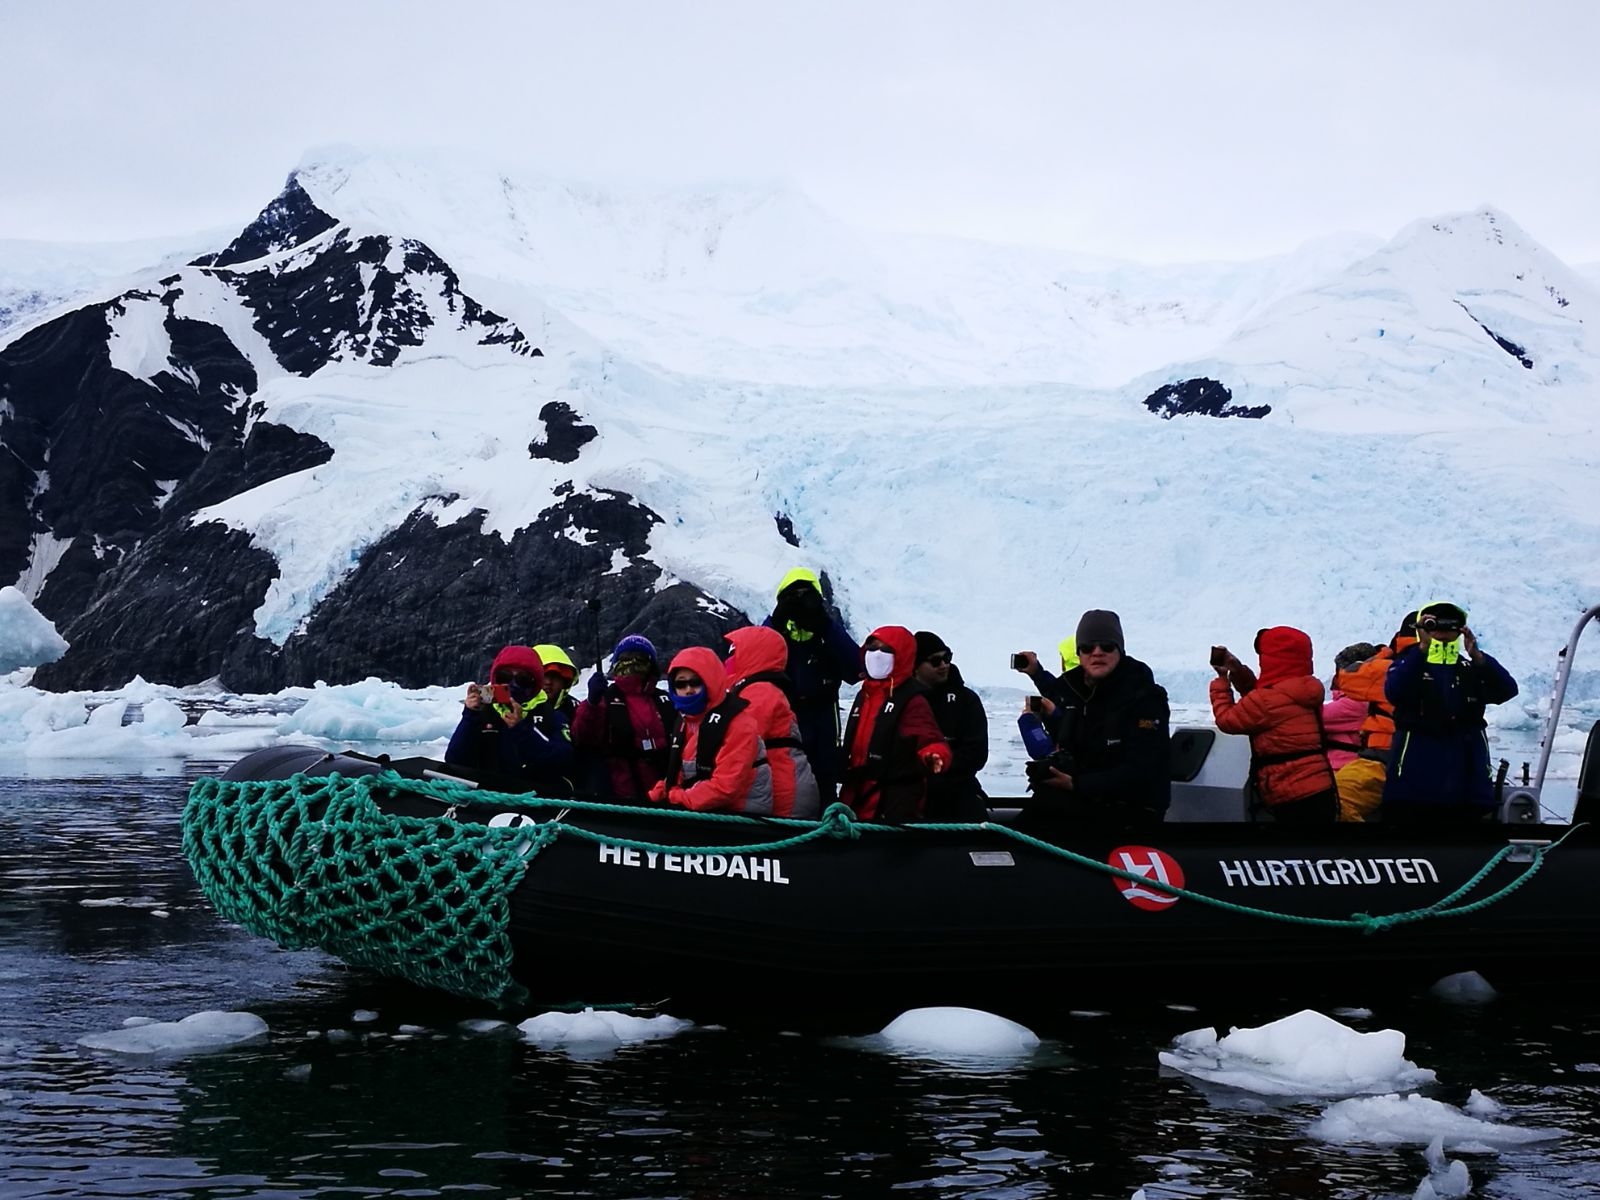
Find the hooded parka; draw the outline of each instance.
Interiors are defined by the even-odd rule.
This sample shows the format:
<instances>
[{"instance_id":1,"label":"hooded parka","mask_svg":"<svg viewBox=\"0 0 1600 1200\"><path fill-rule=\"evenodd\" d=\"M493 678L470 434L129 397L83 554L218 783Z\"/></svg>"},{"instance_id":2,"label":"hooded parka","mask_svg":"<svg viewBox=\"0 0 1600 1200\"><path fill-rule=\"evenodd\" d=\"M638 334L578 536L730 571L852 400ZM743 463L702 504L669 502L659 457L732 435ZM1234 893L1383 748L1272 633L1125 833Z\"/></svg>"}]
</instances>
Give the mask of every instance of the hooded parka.
<instances>
[{"instance_id":1,"label":"hooded parka","mask_svg":"<svg viewBox=\"0 0 1600 1200\"><path fill-rule=\"evenodd\" d=\"M667 677L682 667L695 673L705 684L706 704L700 713L682 714L672 745L665 779L653 787L649 798L697 810L771 815L773 811L772 777L762 743L760 727L748 701L737 696L729 698L724 667L715 652L705 647L689 647L673 657Z\"/></svg>"},{"instance_id":2,"label":"hooded parka","mask_svg":"<svg viewBox=\"0 0 1600 1200\"><path fill-rule=\"evenodd\" d=\"M864 678L849 715L844 736L846 760L845 780L840 796L862 819L901 822L916 820L925 812L928 776L948 767L953 757L922 686L913 680L916 656L915 636L902 626L885 626L874 630L867 640L877 638L895 655L889 679Z\"/></svg>"},{"instance_id":3,"label":"hooded parka","mask_svg":"<svg viewBox=\"0 0 1600 1200\"><path fill-rule=\"evenodd\" d=\"M784 637L766 626L748 626L725 635L733 650L724 665L729 694L747 700L762 737L772 781L774 816L814 819L820 815L819 791L802 743L799 726L786 692L789 685L784 669L788 651Z\"/></svg>"},{"instance_id":4,"label":"hooded parka","mask_svg":"<svg viewBox=\"0 0 1600 1200\"><path fill-rule=\"evenodd\" d=\"M1270 812L1301 801L1318 801L1315 813L1305 812L1307 819L1334 820L1337 812L1335 781L1326 757L1321 714L1325 688L1313 673L1312 643L1308 635L1291 627L1274 627L1260 631L1255 642L1261 664L1255 687L1236 702L1227 679L1219 677L1210 682L1210 695L1217 727L1224 732L1250 736L1252 753L1252 782L1256 799Z\"/></svg>"}]
</instances>

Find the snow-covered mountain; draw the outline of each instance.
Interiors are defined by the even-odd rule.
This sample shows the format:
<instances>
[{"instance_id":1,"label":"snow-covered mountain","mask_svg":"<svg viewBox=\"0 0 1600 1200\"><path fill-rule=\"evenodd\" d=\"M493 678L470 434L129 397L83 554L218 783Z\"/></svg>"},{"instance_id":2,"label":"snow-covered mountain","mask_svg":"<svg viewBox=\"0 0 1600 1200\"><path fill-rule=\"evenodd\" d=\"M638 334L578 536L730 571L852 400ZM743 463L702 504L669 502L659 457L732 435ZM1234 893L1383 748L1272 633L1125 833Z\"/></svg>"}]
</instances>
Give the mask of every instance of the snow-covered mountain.
<instances>
[{"instance_id":1,"label":"snow-covered mountain","mask_svg":"<svg viewBox=\"0 0 1600 1200\"><path fill-rule=\"evenodd\" d=\"M338 152L308 158L279 197L227 245L108 298L0 337L0 585L15 581L73 644L40 683L108 687L136 673L175 683L217 675L256 690L377 673L412 685L468 679L502 640L560 640L581 650L635 628L674 648L766 611L773 583L792 564L824 567L857 633L889 621L942 631L972 679L1002 680L1009 649L1052 646L1088 605L1120 608L1131 644L1180 692L1198 688L1211 642L1245 646L1261 624L1302 624L1327 658L1344 642L1386 637L1407 605L1445 593L1472 607L1479 634L1521 672L1543 669L1579 609L1600 593L1600 530L1593 507L1600 291L1493 210L1422 220L1386 244L1338 237L1267 262L1156 268L995 246L851 230L784 186L633 195L505 174L472 163Z\"/></svg>"},{"instance_id":2,"label":"snow-covered mountain","mask_svg":"<svg viewBox=\"0 0 1600 1200\"><path fill-rule=\"evenodd\" d=\"M141 278L155 279L216 244L216 232L175 239L155 239L110 243L50 243L0 238L0 338L56 310L118 293Z\"/></svg>"}]
</instances>

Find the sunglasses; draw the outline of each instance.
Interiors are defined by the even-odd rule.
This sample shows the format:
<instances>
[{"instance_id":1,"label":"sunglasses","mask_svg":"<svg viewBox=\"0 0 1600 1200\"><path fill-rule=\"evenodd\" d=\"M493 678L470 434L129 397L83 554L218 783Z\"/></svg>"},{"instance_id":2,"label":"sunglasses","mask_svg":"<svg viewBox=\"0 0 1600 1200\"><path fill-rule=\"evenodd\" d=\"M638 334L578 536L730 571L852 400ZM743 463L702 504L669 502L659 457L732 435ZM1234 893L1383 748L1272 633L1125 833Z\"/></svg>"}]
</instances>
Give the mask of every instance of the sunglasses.
<instances>
[{"instance_id":1,"label":"sunglasses","mask_svg":"<svg viewBox=\"0 0 1600 1200\"><path fill-rule=\"evenodd\" d=\"M524 671L510 671L502 670L493 673L491 682L498 684L533 688L540 685L541 681L537 681L531 673Z\"/></svg>"},{"instance_id":2,"label":"sunglasses","mask_svg":"<svg viewBox=\"0 0 1600 1200\"><path fill-rule=\"evenodd\" d=\"M951 664L953 660L952 654L948 653L939 653L928 657L924 661L933 666L938 667Z\"/></svg>"},{"instance_id":3,"label":"sunglasses","mask_svg":"<svg viewBox=\"0 0 1600 1200\"><path fill-rule=\"evenodd\" d=\"M671 686L675 692L691 693L704 689L703 681L697 678L680 678L672 681Z\"/></svg>"},{"instance_id":4,"label":"sunglasses","mask_svg":"<svg viewBox=\"0 0 1600 1200\"><path fill-rule=\"evenodd\" d=\"M1080 657L1085 654L1100 653L1112 653L1118 651L1119 647L1113 643L1088 642L1079 645L1077 649Z\"/></svg>"}]
</instances>

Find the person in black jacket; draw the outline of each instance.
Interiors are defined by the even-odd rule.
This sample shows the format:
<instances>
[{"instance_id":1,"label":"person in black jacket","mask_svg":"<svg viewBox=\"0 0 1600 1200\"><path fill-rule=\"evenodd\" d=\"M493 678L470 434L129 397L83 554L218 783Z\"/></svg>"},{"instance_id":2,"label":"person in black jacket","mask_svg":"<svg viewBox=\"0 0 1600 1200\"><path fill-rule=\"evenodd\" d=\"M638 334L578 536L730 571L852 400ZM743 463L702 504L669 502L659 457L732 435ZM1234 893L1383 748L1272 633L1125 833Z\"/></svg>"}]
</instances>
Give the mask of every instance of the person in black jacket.
<instances>
[{"instance_id":1,"label":"person in black jacket","mask_svg":"<svg viewBox=\"0 0 1600 1200\"><path fill-rule=\"evenodd\" d=\"M862 679L856 642L825 602L820 575L807 568L789 570L778 585L775 608L764 623L784 636L788 651L786 672L792 685L791 704L799 724L804 750L816 778L823 808L835 799L844 765L840 744L839 687Z\"/></svg>"},{"instance_id":2,"label":"person in black jacket","mask_svg":"<svg viewBox=\"0 0 1600 1200\"><path fill-rule=\"evenodd\" d=\"M987 799L976 778L988 760L988 725L983 703L974 691L964 684L949 647L937 634L919 630L915 635L917 660L914 677L924 688L937 721L953 754L949 768L929 780L925 818L930 821L977 822L987 820Z\"/></svg>"},{"instance_id":3,"label":"person in black jacket","mask_svg":"<svg viewBox=\"0 0 1600 1200\"><path fill-rule=\"evenodd\" d=\"M1061 676L1061 702L1051 732L1058 748L1056 755L1028 764L1029 786L1036 800L1025 808L1027 819L1067 820L1119 829L1139 829L1162 821L1170 802L1169 698L1147 665L1126 655L1120 619L1113 611L1089 610L1081 617L1076 633L1079 665Z\"/></svg>"}]
</instances>

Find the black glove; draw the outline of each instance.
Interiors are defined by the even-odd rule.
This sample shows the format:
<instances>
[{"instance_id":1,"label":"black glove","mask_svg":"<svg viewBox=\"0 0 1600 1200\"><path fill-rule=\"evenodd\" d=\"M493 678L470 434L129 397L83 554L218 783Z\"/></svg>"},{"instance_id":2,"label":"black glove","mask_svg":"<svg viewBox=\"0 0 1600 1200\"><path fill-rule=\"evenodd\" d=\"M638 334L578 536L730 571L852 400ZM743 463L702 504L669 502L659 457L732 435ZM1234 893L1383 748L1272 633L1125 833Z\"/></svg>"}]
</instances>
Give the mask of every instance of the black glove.
<instances>
[{"instance_id":1,"label":"black glove","mask_svg":"<svg viewBox=\"0 0 1600 1200\"><path fill-rule=\"evenodd\" d=\"M597 669L590 678L587 685L588 698L590 703L598 705L604 701L608 685L608 681L604 673Z\"/></svg>"}]
</instances>

